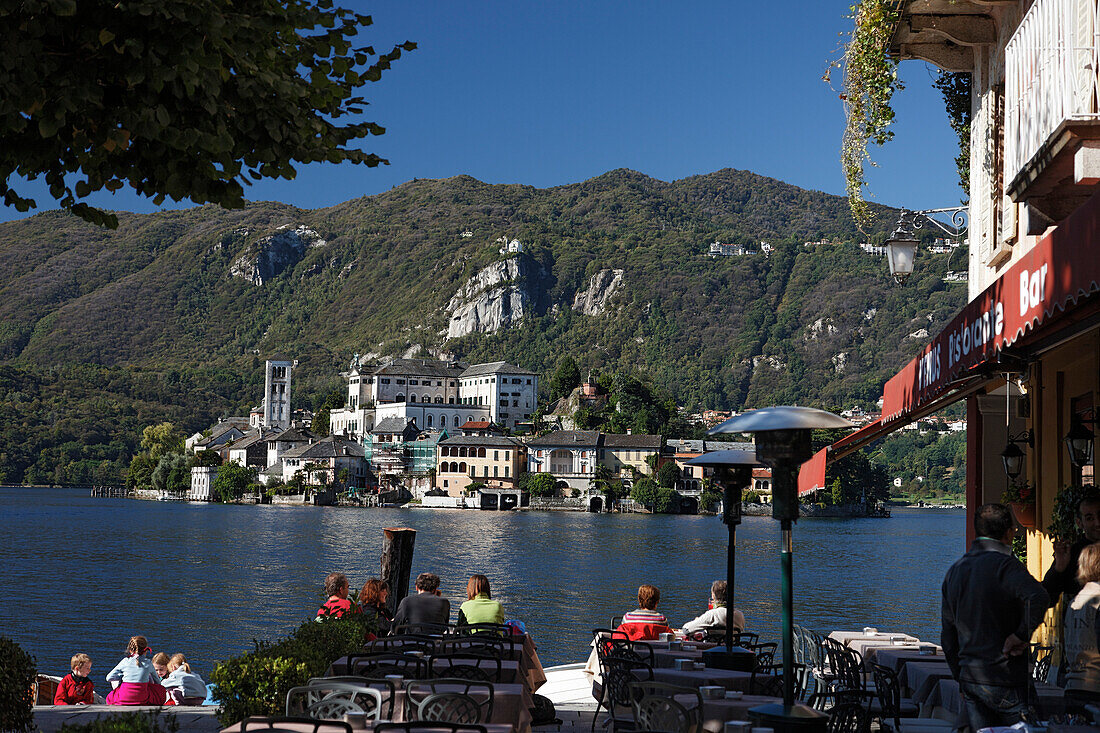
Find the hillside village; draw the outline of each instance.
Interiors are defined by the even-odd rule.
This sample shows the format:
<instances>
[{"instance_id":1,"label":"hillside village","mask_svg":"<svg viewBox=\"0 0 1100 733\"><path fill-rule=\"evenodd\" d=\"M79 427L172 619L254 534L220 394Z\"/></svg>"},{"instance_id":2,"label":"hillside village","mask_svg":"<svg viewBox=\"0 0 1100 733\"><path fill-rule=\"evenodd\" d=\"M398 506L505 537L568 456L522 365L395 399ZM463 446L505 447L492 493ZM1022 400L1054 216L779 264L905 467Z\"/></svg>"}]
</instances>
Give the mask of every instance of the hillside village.
<instances>
[{"instance_id":1,"label":"hillside village","mask_svg":"<svg viewBox=\"0 0 1100 733\"><path fill-rule=\"evenodd\" d=\"M217 476L229 464L254 472L256 485L275 490L276 502L332 504L342 497L366 504L419 502L422 506L445 508L512 508L530 505L532 494L563 507L603 511L643 479L661 477L677 495L679 513L695 513L705 508L706 476L701 469L684 463L715 447L714 441L671 439L659 435L606 433L598 430L552 429L535 436L533 419L537 408L538 375L503 361L469 365L454 360L394 359L367 365L357 354L342 375L348 385L345 406L329 411L329 435L323 437L312 431L312 414L291 410L293 360L277 354L265 362L264 399L247 417L230 417L185 440L186 451L208 458L191 469L190 489L170 499L215 500ZM770 469L754 471L754 490L764 497L770 495ZM573 392L582 399L599 399L599 387L590 379ZM612 482L621 488L621 495L607 489Z\"/></svg>"}]
</instances>

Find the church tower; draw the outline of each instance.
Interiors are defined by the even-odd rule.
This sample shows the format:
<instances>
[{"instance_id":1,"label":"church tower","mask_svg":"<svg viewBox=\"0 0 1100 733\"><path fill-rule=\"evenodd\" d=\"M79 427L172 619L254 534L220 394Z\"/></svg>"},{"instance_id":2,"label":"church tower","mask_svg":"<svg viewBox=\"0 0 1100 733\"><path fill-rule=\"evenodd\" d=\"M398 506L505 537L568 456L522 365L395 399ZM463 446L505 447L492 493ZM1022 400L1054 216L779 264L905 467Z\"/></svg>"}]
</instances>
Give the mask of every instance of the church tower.
<instances>
[{"instance_id":1,"label":"church tower","mask_svg":"<svg viewBox=\"0 0 1100 733\"><path fill-rule=\"evenodd\" d=\"M265 362L265 389L263 407L262 427L286 429L290 427L291 421L291 381L292 371L298 362L281 355L275 355Z\"/></svg>"}]
</instances>

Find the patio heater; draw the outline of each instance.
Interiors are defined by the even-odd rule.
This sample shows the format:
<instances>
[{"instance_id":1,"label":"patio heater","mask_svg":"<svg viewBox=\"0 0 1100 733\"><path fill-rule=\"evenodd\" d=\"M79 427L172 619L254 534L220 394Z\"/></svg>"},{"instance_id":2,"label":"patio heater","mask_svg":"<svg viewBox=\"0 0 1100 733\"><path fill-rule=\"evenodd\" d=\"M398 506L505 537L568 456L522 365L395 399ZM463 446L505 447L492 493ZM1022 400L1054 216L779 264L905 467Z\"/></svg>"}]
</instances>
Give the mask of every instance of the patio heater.
<instances>
[{"instance_id":1,"label":"patio heater","mask_svg":"<svg viewBox=\"0 0 1100 733\"><path fill-rule=\"evenodd\" d=\"M711 429L707 434L730 433L755 433L756 458L773 468L773 518L781 522L781 585L783 664L783 703L756 707L749 710L750 718L762 726L772 727L779 733L790 731L825 731L828 718L824 713L794 702L793 640L792 523L797 520L799 509L797 485L797 474L800 466L812 456L811 435L813 429L856 427L852 423L834 414L816 409L793 406L778 406L751 411L731 418Z\"/></svg>"},{"instance_id":2,"label":"patio heater","mask_svg":"<svg viewBox=\"0 0 1100 733\"><path fill-rule=\"evenodd\" d=\"M685 465L709 467L714 469L713 479L723 488L723 521L727 526L729 537L727 548L726 579L726 610L725 649L717 648L703 652L703 661L708 666L729 670L750 671L755 667L755 654L739 646L734 647L732 625L734 601L736 528L741 522L741 510L743 489L751 484L753 467L760 465L753 450L727 449L707 453L687 461Z\"/></svg>"}]
</instances>

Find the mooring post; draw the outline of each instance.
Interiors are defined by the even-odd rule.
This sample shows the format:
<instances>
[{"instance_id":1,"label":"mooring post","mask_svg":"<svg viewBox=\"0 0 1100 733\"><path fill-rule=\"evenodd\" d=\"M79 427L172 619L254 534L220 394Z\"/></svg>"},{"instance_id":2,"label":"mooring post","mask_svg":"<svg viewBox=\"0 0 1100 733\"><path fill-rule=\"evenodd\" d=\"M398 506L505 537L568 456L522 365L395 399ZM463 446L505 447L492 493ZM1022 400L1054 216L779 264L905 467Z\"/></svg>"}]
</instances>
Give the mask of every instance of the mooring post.
<instances>
[{"instance_id":1,"label":"mooring post","mask_svg":"<svg viewBox=\"0 0 1100 733\"><path fill-rule=\"evenodd\" d=\"M383 540L380 577L390 588L387 604L391 612L395 610L399 602L408 595L416 530L409 528L383 528Z\"/></svg>"}]
</instances>

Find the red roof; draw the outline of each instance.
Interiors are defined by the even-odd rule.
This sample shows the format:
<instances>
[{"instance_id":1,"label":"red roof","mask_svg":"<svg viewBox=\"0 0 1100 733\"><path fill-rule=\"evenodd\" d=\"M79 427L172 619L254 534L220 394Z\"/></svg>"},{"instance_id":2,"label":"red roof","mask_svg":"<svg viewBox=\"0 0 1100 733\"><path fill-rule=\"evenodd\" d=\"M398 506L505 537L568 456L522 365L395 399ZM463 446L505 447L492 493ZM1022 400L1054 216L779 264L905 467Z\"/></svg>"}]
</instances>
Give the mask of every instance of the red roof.
<instances>
[{"instance_id":1,"label":"red roof","mask_svg":"<svg viewBox=\"0 0 1100 733\"><path fill-rule=\"evenodd\" d=\"M464 430L471 429L489 429L493 424L489 421L468 421L459 427Z\"/></svg>"}]
</instances>

